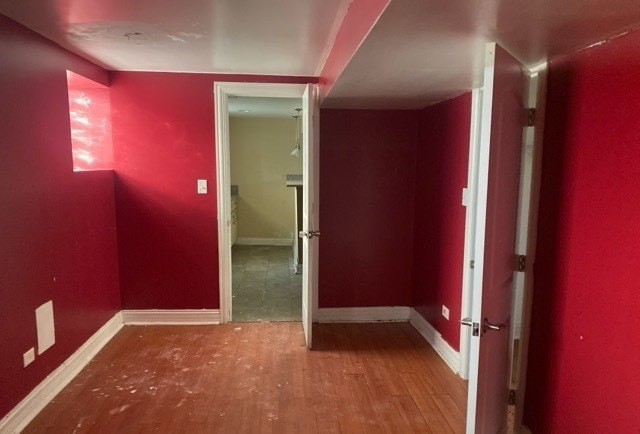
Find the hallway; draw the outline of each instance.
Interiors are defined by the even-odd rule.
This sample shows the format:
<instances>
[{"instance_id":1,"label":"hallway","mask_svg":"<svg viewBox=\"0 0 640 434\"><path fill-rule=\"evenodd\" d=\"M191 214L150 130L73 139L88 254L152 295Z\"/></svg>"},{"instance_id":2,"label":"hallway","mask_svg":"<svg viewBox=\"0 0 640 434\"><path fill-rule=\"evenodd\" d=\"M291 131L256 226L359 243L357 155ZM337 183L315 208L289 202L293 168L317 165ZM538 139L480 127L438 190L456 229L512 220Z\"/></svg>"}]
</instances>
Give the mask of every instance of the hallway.
<instances>
[{"instance_id":1,"label":"hallway","mask_svg":"<svg viewBox=\"0 0 640 434\"><path fill-rule=\"evenodd\" d=\"M235 245L232 249L233 274L232 279L232 321L237 322L270 321L301 321L302 274L295 274L293 270L292 246L257 246Z\"/></svg>"}]
</instances>

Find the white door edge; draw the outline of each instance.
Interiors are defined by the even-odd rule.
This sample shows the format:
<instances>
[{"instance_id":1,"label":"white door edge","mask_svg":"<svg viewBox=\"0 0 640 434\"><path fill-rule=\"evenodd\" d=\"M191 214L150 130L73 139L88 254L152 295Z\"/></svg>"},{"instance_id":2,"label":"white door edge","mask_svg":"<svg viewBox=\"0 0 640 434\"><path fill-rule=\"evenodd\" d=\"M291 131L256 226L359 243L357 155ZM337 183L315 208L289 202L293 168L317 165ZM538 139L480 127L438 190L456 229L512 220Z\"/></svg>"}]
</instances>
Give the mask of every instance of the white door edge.
<instances>
[{"instance_id":1,"label":"white door edge","mask_svg":"<svg viewBox=\"0 0 640 434\"><path fill-rule=\"evenodd\" d=\"M488 188L488 179L490 152L491 117L493 101L493 79L494 75L496 44L488 42L485 57L483 95L481 105L480 125L478 149L478 156L475 201L475 223L474 246L485 246L486 219ZM470 357L468 367L469 371L468 394L466 424L466 433L471 434L475 433L476 413L476 400L478 389L478 358ZM471 318L479 323L481 315L484 268L484 255L477 255L472 275ZM479 354L479 339L470 339L469 356L473 354Z\"/></svg>"},{"instance_id":2,"label":"white door edge","mask_svg":"<svg viewBox=\"0 0 640 434\"><path fill-rule=\"evenodd\" d=\"M306 88L306 84L264 83L224 82L214 82L214 105L216 173L218 255L220 310L220 323L226 323L232 320L231 312L232 306L232 271L230 222L231 218L230 175L229 113L228 106L228 96L250 97L301 98Z\"/></svg>"},{"instance_id":3,"label":"white door edge","mask_svg":"<svg viewBox=\"0 0 640 434\"><path fill-rule=\"evenodd\" d=\"M473 273L470 264L474 256L475 218L475 201L478 165L478 154L480 123L480 115L482 99L482 88L472 89L469 154L468 175L467 181L468 201L466 206L464 250L463 259L461 319L467 317L471 317L472 285ZM459 372L462 379L468 379L469 371L469 354L471 338L471 328L460 326L460 363Z\"/></svg>"}]
</instances>

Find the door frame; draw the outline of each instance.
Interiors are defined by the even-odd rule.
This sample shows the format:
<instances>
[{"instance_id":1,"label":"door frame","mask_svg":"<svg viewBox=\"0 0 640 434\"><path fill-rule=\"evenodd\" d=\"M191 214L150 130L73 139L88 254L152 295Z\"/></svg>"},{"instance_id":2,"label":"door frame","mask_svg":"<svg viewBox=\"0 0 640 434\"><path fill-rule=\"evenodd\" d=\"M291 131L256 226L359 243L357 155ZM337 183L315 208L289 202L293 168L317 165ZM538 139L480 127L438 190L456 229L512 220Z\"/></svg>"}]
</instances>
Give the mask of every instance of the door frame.
<instances>
[{"instance_id":1,"label":"door frame","mask_svg":"<svg viewBox=\"0 0 640 434\"><path fill-rule=\"evenodd\" d=\"M308 84L229 82L214 82L214 100L215 134L217 218L218 252L219 286L220 322L225 323L232 321L232 269L231 246L231 214L230 147L229 114L228 102L229 96L246 97L295 98L301 98Z\"/></svg>"},{"instance_id":2,"label":"door frame","mask_svg":"<svg viewBox=\"0 0 640 434\"><path fill-rule=\"evenodd\" d=\"M530 189L528 204L519 199L518 210L518 226L516 236L518 240L526 240L526 243L517 243L518 250L527 256L526 268L522 278L513 280L522 284L523 300L520 339L521 350L518 368L518 388L516 400L514 421L516 430L523 429L522 420L524 408L524 396L526 385L526 374L533 292L533 264L535 259L541 168L546 90L547 62L524 71L526 79L525 106L536 108L536 120L533 129L533 158L529 161ZM474 275L470 264L475 254L474 250L476 233L477 178L479 165L478 156L481 127L480 118L483 96L483 88L474 88L472 93L468 178L466 190L463 194L463 204L467 209L466 213L461 300L461 318L471 317L471 308L474 291ZM465 380L469 379L471 339L471 327L460 326L460 362L459 375ZM523 148L527 145L524 141L526 137L523 131ZM527 172L521 167L522 174ZM529 224L522 224L525 219Z\"/></svg>"},{"instance_id":3,"label":"door frame","mask_svg":"<svg viewBox=\"0 0 640 434\"><path fill-rule=\"evenodd\" d=\"M521 350L518 362L518 372L514 424L516 432L526 432L522 423L526 385L526 375L531 324L534 276L533 269L536 253L539 203L542 171L542 160L546 98L546 90L548 66L546 62L529 69L528 76L529 80L527 93L528 107L536 107L536 118L532 136L532 157L530 163L530 178L528 214L518 217L527 220L527 224L522 226L524 233L517 235L526 237L526 242L520 246L527 258L525 269L522 278L522 311L520 339Z\"/></svg>"},{"instance_id":4,"label":"door frame","mask_svg":"<svg viewBox=\"0 0 640 434\"><path fill-rule=\"evenodd\" d=\"M471 307L473 292L473 275L470 264L474 257L475 223L475 205L477 201L477 182L480 129L480 117L483 91L480 87L472 90L470 135L468 173L467 187L463 195L463 205L466 206L462 285L461 306L461 319L471 317ZM460 361L459 374L463 379L468 380L469 374L469 364L471 337L471 331L469 327L460 326Z\"/></svg>"}]
</instances>

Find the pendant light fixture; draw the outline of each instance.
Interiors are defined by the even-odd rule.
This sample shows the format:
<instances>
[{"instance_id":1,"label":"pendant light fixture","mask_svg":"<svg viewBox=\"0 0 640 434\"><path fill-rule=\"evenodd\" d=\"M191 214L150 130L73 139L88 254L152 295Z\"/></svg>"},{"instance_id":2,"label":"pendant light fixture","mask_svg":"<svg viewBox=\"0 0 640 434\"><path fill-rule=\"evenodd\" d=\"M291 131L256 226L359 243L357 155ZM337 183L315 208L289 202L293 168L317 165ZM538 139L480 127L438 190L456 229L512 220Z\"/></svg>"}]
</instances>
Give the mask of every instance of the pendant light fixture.
<instances>
[{"instance_id":1,"label":"pendant light fixture","mask_svg":"<svg viewBox=\"0 0 640 434\"><path fill-rule=\"evenodd\" d=\"M300 112L303 110L300 108L295 108L296 114L292 116L296 121L295 145L290 155L294 156L299 158L301 156L302 152L301 144L302 140L301 133L301 116Z\"/></svg>"}]
</instances>

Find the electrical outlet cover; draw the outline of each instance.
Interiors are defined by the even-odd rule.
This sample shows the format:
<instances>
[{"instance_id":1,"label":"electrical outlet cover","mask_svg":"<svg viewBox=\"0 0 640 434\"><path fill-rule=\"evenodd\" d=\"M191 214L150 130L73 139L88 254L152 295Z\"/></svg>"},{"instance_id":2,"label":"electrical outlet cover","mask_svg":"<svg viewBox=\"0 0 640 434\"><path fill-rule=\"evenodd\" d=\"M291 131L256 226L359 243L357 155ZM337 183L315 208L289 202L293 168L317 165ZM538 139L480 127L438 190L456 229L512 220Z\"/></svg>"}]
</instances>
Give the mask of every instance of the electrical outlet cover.
<instances>
[{"instance_id":1,"label":"electrical outlet cover","mask_svg":"<svg viewBox=\"0 0 640 434\"><path fill-rule=\"evenodd\" d=\"M207 179L198 179L197 182L197 193L200 194L207 194L208 192L208 184Z\"/></svg>"},{"instance_id":2,"label":"electrical outlet cover","mask_svg":"<svg viewBox=\"0 0 640 434\"><path fill-rule=\"evenodd\" d=\"M35 351L33 347L23 354L23 361L24 367L26 367L35 360Z\"/></svg>"},{"instance_id":3,"label":"electrical outlet cover","mask_svg":"<svg viewBox=\"0 0 640 434\"><path fill-rule=\"evenodd\" d=\"M444 305L442 305L442 315L445 319L449 320L449 309Z\"/></svg>"}]
</instances>

